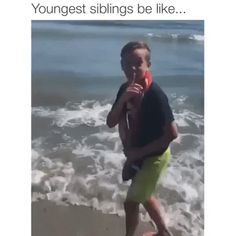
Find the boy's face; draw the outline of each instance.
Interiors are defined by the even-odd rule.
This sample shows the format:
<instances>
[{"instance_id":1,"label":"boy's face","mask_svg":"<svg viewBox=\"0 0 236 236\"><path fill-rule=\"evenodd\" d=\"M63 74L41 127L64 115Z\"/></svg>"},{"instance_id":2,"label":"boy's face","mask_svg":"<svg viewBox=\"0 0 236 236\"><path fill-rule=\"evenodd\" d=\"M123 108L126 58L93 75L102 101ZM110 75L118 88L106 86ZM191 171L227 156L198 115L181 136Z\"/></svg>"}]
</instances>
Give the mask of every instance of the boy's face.
<instances>
[{"instance_id":1,"label":"boy's face","mask_svg":"<svg viewBox=\"0 0 236 236\"><path fill-rule=\"evenodd\" d=\"M145 49L135 49L135 50L127 54L125 54L121 60L121 66L127 78L129 83L130 83L134 82L134 78L136 83L137 82L141 81L145 78L145 74L149 67L150 66L147 60L147 56L149 52Z\"/></svg>"}]
</instances>

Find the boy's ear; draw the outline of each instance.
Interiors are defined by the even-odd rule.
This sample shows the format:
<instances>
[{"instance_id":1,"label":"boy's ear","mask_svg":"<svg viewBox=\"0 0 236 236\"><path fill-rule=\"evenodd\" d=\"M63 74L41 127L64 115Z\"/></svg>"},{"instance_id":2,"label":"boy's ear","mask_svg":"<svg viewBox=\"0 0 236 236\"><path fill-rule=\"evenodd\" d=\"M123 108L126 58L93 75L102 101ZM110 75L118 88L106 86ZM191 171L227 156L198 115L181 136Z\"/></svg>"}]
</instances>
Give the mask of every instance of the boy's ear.
<instances>
[{"instance_id":1,"label":"boy's ear","mask_svg":"<svg viewBox=\"0 0 236 236\"><path fill-rule=\"evenodd\" d=\"M149 60L148 65L148 67L151 67L151 62Z\"/></svg>"}]
</instances>

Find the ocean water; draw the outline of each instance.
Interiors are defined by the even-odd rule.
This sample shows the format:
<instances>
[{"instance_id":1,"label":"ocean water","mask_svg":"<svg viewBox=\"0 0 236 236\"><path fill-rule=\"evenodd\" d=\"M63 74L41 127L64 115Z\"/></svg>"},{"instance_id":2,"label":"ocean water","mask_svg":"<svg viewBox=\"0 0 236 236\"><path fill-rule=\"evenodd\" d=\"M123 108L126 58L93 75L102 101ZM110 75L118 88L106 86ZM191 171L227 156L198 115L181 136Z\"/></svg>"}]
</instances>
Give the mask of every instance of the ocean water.
<instances>
[{"instance_id":1,"label":"ocean water","mask_svg":"<svg viewBox=\"0 0 236 236\"><path fill-rule=\"evenodd\" d=\"M172 144L172 157L170 165L166 174L163 178L158 195L165 211L168 224L176 236L202 236L204 227L204 92L204 21L32 21L32 200L44 199L73 204L91 206L104 212L110 214L124 215L123 204L129 183L123 183L121 179L121 171L125 158L118 135L117 128L110 129L105 125L106 118L120 85L125 79L120 68L120 50L125 43L132 40L142 40L148 43L152 51L152 64L151 69L153 78L167 94L179 129L179 136ZM142 208L140 216L143 221L149 221L148 216Z\"/></svg>"}]
</instances>

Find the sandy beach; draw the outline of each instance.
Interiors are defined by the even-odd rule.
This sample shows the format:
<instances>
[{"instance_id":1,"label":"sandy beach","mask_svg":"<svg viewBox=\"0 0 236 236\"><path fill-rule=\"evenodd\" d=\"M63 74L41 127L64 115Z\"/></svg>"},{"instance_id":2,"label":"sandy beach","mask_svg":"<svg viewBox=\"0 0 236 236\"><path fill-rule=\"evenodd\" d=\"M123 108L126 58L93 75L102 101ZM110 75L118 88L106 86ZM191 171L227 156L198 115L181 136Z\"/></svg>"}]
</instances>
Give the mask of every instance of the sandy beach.
<instances>
[{"instance_id":1,"label":"sandy beach","mask_svg":"<svg viewBox=\"0 0 236 236\"><path fill-rule=\"evenodd\" d=\"M120 236L125 235L125 219L116 215L107 215L88 207L82 206L76 206L68 205L70 206L58 205L55 203L49 201L45 201L40 201L32 203L32 236L94 236L92 235L101 236L106 236L110 235L115 236ZM154 229L151 224L140 222L136 234L137 236L141 236L144 232L149 231L153 231Z\"/></svg>"}]
</instances>

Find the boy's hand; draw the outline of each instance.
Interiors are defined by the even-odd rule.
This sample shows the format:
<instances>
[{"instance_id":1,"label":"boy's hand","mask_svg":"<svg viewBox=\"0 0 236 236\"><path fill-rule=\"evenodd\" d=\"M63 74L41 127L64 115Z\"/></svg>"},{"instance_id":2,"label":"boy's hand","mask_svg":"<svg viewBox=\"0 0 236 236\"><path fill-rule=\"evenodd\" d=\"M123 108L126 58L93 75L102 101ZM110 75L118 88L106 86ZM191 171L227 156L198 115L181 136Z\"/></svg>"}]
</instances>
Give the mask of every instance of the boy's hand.
<instances>
[{"instance_id":1,"label":"boy's hand","mask_svg":"<svg viewBox=\"0 0 236 236\"><path fill-rule=\"evenodd\" d=\"M143 95L143 87L141 85L137 84L131 84L126 90L124 94L122 95L122 99L124 103L126 103L132 99L134 98L139 99L141 99Z\"/></svg>"},{"instance_id":2,"label":"boy's hand","mask_svg":"<svg viewBox=\"0 0 236 236\"><path fill-rule=\"evenodd\" d=\"M124 149L124 153L127 158L127 161L130 163L134 162L141 159L143 156L142 148L134 147L136 148L130 148Z\"/></svg>"}]
</instances>

